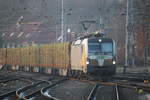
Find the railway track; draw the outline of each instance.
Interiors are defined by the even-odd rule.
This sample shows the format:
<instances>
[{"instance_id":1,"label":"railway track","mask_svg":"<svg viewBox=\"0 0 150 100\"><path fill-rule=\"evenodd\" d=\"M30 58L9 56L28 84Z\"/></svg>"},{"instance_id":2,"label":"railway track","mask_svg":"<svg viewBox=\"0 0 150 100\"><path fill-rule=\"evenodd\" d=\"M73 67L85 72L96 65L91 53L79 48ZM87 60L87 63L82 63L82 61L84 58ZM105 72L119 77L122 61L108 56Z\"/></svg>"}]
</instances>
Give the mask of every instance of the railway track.
<instances>
[{"instance_id":1,"label":"railway track","mask_svg":"<svg viewBox=\"0 0 150 100\"><path fill-rule=\"evenodd\" d=\"M49 82L45 81L40 81L42 82L38 82L33 84L20 89L16 91L17 96L20 98L24 99L27 97L25 96L31 95L37 93L39 93L37 92L41 90L41 88L42 88L49 85Z\"/></svg>"},{"instance_id":2,"label":"railway track","mask_svg":"<svg viewBox=\"0 0 150 100\"><path fill-rule=\"evenodd\" d=\"M14 75L11 73L12 74L11 77L0 75L0 81L3 85L3 83L7 83L13 81L24 80L28 80L29 82L29 79L31 83L27 85L24 85L15 89L16 90L10 91L4 92L4 93L0 95L0 100L16 100L21 99L28 100L26 99L39 100L47 100L47 99L49 100L49 98L48 98L43 95L42 96L41 90L45 87L53 85L58 83L67 78L62 77L52 76L46 75L46 77L44 76L39 76L41 77L36 80L36 75L32 74L34 75L32 77L31 73L27 74L23 73L23 74L19 72L19 73L16 74L16 72ZM42 82L41 79L44 79ZM3 87L5 87L4 85ZM48 81L45 81L46 80Z\"/></svg>"},{"instance_id":3,"label":"railway track","mask_svg":"<svg viewBox=\"0 0 150 100\"><path fill-rule=\"evenodd\" d=\"M1 95L0 96L0 100L16 100L17 99L16 90L14 91L10 91L12 92L5 93Z\"/></svg>"},{"instance_id":4,"label":"railway track","mask_svg":"<svg viewBox=\"0 0 150 100\"><path fill-rule=\"evenodd\" d=\"M4 83L17 80L20 78L18 78L6 77L0 79L0 83Z\"/></svg>"},{"instance_id":5,"label":"railway track","mask_svg":"<svg viewBox=\"0 0 150 100\"><path fill-rule=\"evenodd\" d=\"M116 96L116 100L120 100L120 99L119 96L120 98L118 88L118 84L116 84L115 87Z\"/></svg>"},{"instance_id":6,"label":"railway track","mask_svg":"<svg viewBox=\"0 0 150 100\"><path fill-rule=\"evenodd\" d=\"M92 90L87 98L87 100L95 100L95 95L97 90L99 86L99 84L96 84L93 88Z\"/></svg>"},{"instance_id":7,"label":"railway track","mask_svg":"<svg viewBox=\"0 0 150 100\"><path fill-rule=\"evenodd\" d=\"M49 84L46 86L45 86L42 88L36 91L35 91L23 98L25 100L29 99L36 100L48 100L52 99L48 97L43 94L43 90L44 90L49 87L53 86L67 79L65 78L52 78L50 79L49 80Z\"/></svg>"},{"instance_id":8,"label":"railway track","mask_svg":"<svg viewBox=\"0 0 150 100\"><path fill-rule=\"evenodd\" d=\"M67 80L63 80L42 90L43 95L44 95L52 100L83 100L87 99L88 95L89 97L91 96L91 98L93 94L91 91L91 95L90 95L89 95L91 90L95 91L94 87L98 87L95 85L91 82L92 83L88 83L75 79L65 79Z\"/></svg>"},{"instance_id":9,"label":"railway track","mask_svg":"<svg viewBox=\"0 0 150 100\"><path fill-rule=\"evenodd\" d=\"M62 82L63 81L68 79L66 78L59 78L61 79L57 78L51 79L53 78L49 79L49 81L43 81L32 83L31 85L25 86L24 87L14 91L12 91L8 93L3 94L0 96L0 100L19 100L17 99L26 100L31 100L29 99L36 100L50 100L50 98L42 94L42 90L44 90L44 89L55 85Z\"/></svg>"},{"instance_id":10,"label":"railway track","mask_svg":"<svg viewBox=\"0 0 150 100\"><path fill-rule=\"evenodd\" d=\"M48 92L48 88L49 90L52 86L53 87L69 79L67 78L63 78L63 79L56 81L52 82L54 83L42 89L41 92L44 97L51 100L55 100L57 99L48 94L47 90Z\"/></svg>"},{"instance_id":11,"label":"railway track","mask_svg":"<svg viewBox=\"0 0 150 100\"><path fill-rule=\"evenodd\" d=\"M33 82L31 80L19 78L20 77L14 77L16 76L12 77L8 77L8 75L6 79L6 77L0 79L0 81L1 89L0 87L1 92L0 96L0 100L16 100L17 98L16 92L18 88L20 88L27 85L27 84L31 84Z\"/></svg>"},{"instance_id":12,"label":"railway track","mask_svg":"<svg viewBox=\"0 0 150 100\"><path fill-rule=\"evenodd\" d=\"M114 80L124 80L133 81L140 82L144 82L144 80L150 80L150 75L148 74L135 74L137 73L131 74L132 73L128 74L117 74L112 77L110 77Z\"/></svg>"},{"instance_id":13,"label":"railway track","mask_svg":"<svg viewBox=\"0 0 150 100\"><path fill-rule=\"evenodd\" d=\"M146 84L139 83L144 81L140 81L138 84L137 81L129 81L131 80L124 81L117 79L119 80L108 81L94 80L86 80L80 79L82 80L64 77L48 76L47 77L46 79L45 77L39 75L41 78L37 80L35 80L35 78L27 74L27 77L23 75L21 75L17 74L16 76L4 76L4 77L0 75L0 85L1 83L3 84L8 83L14 81L23 80L30 81L30 84L27 85L23 85L25 86L18 89L18 88L11 91L8 91L0 95L0 100L17 100L19 99L30 100L75 100L83 100L83 99L78 98L84 95L84 100L142 100L144 99L140 99L138 98L142 98L141 95L144 97L146 93L150 93L150 84L149 86ZM59 91L55 91L55 89L54 87L59 90L60 86L61 87L64 86L69 89L67 89L63 88L65 90L61 90L66 93L63 95L60 93L56 93ZM83 87L87 85L85 84L92 84L91 88L87 87ZM85 88L85 90L82 91L82 88ZM126 77L129 75L126 75L122 77ZM74 95L71 97L69 97L69 95ZM45 79L45 80L41 80L42 78ZM148 100L149 99L145 99L144 100ZM47 81L44 81L46 80L47 78ZM67 83L70 82L72 83ZM75 91L78 90L80 91ZM85 94L86 92L86 96Z\"/></svg>"},{"instance_id":14,"label":"railway track","mask_svg":"<svg viewBox=\"0 0 150 100\"><path fill-rule=\"evenodd\" d=\"M147 85L134 82L129 82L125 81L127 82L122 81L118 82L119 81L115 82L114 81L110 82L94 81L85 80L81 80L79 81L90 83L95 84L95 85L91 91L87 99L88 100L149 100L150 92L150 86L147 86Z\"/></svg>"},{"instance_id":15,"label":"railway track","mask_svg":"<svg viewBox=\"0 0 150 100\"><path fill-rule=\"evenodd\" d=\"M127 90L125 91L129 91L126 89L130 89L129 93L132 89L132 91L138 89L134 87L136 86L124 85L125 84L111 83L112 84L108 83L101 83L103 84L98 83L100 84L95 84L91 90L91 92L90 92L88 97L87 100L100 100L98 99L102 100L126 100L124 99L123 99L121 91L122 92L123 90L121 89ZM58 99L47 94L46 93L47 89L51 87L55 86L63 82L61 80L60 82L54 83L46 87L41 89L42 90L31 92L33 93L30 93L23 98L21 99L28 100L26 99L33 100L64 100L62 99ZM9 100L17 100L19 97L14 94L17 92L13 91L9 93L2 96L5 96L5 99L6 100L6 99ZM101 91L105 91L105 93L104 94L108 96L107 97L112 93L114 96L111 97L113 99L110 99L106 98L106 97L106 96L100 99L98 96L99 95L99 96L103 96L103 94L100 94L99 93L98 89L101 89ZM103 87L103 85L107 86L103 88L100 87ZM129 100L135 100L133 99L126 99ZM143 100L141 99L135 99L138 100ZM114 88L109 88L111 86ZM4 100L4 99L0 99L0 100ZM133 93L129 94L132 95L132 94ZM116 98L114 99L112 97ZM109 90L110 92L107 91ZM127 94L126 96L128 96ZM106 89L107 88L109 89ZM7 98L6 97L7 95Z\"/></svg>"}]
</instances>

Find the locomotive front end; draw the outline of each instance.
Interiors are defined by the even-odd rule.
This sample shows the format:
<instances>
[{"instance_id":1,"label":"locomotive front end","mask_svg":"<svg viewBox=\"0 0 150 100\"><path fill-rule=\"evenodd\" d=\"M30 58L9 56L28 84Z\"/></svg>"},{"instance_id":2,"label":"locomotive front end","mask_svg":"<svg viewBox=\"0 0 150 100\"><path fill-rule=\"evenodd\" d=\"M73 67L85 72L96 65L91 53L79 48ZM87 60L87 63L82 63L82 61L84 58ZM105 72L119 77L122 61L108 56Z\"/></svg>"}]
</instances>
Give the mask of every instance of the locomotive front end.
<instances>
[{"instance_id":1,"label":"locomotive front end","mask_svg":"<svg viewBox=\"0 0 150 100\"><path fill-rule=\"evenodd\" d=\"M93 74L99 73L103 73L101 74L105 73L114 74L116 70L116 50L115 50L116 48L115 43L112 39L106 38L89 38L88 41L88 55L86 65L87 63L87 72L90 73L95 73Z\"/></svg>"}]
</instances>

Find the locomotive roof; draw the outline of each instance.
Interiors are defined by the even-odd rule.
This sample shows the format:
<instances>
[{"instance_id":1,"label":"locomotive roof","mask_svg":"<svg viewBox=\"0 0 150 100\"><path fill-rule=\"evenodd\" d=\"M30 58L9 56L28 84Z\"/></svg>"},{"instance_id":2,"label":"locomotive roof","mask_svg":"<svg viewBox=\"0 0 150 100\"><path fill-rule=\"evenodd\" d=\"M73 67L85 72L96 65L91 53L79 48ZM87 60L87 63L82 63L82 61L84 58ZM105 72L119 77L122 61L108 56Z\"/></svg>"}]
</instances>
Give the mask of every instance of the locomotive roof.
<instances>
[{"instance_id":1,"label":"locomotive roof","mask_svg":"<svg viewBox=\"0 0 150 100\"><path fill-rule=\"evenodd\" d=\"M96 41L94 42L99 41L99 39L102 39L102 41L110 42L114 40L113 39L106 37L89 37L85 38L81 38L74 41L87 39L90 40L91 42L94 41L92 42Z\"/></svg>"},{"instance_id":2,"label":"locomotive roof","mask_svg":"<svg viewBox=\"0 0 150 100\"><path fill-rule=\"evenodd\" d=\"M112 42L112 39L107 37L93 37L89 38L86 39L90 40L100 40L98 39L107 40L111 40Z\"/></svg>"}]
</instances>

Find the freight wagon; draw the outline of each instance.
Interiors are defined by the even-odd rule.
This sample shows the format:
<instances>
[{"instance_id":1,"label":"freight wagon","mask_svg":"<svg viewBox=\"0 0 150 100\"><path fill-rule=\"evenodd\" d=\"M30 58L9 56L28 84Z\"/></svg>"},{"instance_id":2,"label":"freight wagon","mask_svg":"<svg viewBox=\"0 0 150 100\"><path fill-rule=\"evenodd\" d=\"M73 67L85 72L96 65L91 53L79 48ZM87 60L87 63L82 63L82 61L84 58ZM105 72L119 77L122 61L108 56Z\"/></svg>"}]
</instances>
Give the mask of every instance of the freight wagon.
<instances>
[{"instance_id":1,"label":"freight wagon","mask_svg":"<svg viewBox=\"0 0 150 100\"><path fill-rule=\"evenodd\" d=\"M41 72L53 74L57 74L65 76L66 75L70 75L80 73L107 73L114 74L116 70L116 48L115 41L109 38L100 37L94 36L87 37L89 36L86 37L77 39L77 40L71 43L56 43L39 46L20 47L18 48L1 48L0 51L0 64L5 67L8 66L12 69L15 70L21 70L35 72Z\"/></svg>"}]
</instances>

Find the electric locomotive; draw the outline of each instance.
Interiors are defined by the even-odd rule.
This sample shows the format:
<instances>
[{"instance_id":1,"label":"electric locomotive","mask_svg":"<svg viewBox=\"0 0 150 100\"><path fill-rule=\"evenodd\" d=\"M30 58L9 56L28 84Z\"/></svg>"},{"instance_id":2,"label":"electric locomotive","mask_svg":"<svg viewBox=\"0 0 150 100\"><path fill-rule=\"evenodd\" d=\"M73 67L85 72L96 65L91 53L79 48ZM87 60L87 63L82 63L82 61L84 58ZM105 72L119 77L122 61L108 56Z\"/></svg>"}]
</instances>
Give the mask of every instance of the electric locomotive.
<instances>
[{"instance_id":1,"label":"electric locomotive","mask_svg":"<svg viewBox=\"0 0 150 100\"><path fill-rule=\"evenodd\" d=\"M96 35L92 36L88 36L83 38L81 38L77 40L72 43L71 52L71 69L74 70L79 70L85 73L104 74L104 73L115 74L116 70L116 45L114 40L113 39L100 36L95 36Z\"/></svg>"}]
</instances>

